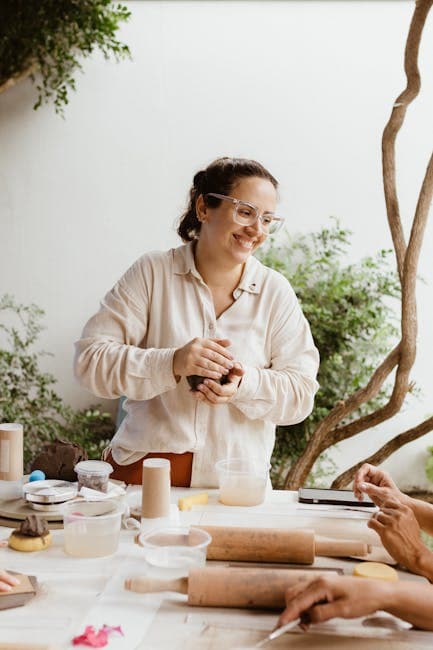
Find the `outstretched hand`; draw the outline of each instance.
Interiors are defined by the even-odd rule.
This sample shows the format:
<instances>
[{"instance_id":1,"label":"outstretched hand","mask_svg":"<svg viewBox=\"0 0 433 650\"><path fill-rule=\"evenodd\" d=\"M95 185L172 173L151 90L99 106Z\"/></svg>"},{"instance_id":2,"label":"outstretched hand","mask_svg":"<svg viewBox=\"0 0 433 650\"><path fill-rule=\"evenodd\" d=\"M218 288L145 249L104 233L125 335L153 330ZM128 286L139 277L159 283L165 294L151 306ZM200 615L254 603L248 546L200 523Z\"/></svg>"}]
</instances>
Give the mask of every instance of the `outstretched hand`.
<instances>
[{"instance_id":1,"label":"outstretched hand","mask_svg":"<svg viewBox=\"0 0 433 650\"><path fill-rule=\"evenodd\" d=\"M421 539L419 525L413 512L410 507L391 497L385 500L380 496L380 510L372 516L368 523L369 527L377 532L381 539L383 546L396 561L414 573L420 573L420 564L424 556L428 551ZM375 502L379 500L371 490L370 495ZM384 489L375 487L376 492Z\"/></svg>"},{"instance_id":2,"label":"outstretched hand","mask_svg":"<svg viewBox=\"0 0 433 650\"><path fill-rule=\"evenodd\" d=\"M309 623L317 623L329 620L335 617L352 618L368 615L384 607L386 591L388 587L386 583L374 580L337 576L325 576L309 582L300 582L287 590L286 595L286 608L282 613L278 622L279 627L300 617L302 627L307 628Z\"/></svg>"},{"instance_id":3,"label":"outstretched hand","mask_svg":"<svg viewBox=\"0 0 433 650\"><path fill-rule=\"evenodd\" d=\"M361 501L363 500L363 494L366 493L377 505L381 505L376 501L384 501L391 497L403 502L405 500L405 496L398 488L388 473L381 469L367 463L364 463L355 475L353 486L353 490L356 497ZM374 490L374 485L381 489L381 491Z\"/></svg>"}]
</instances>

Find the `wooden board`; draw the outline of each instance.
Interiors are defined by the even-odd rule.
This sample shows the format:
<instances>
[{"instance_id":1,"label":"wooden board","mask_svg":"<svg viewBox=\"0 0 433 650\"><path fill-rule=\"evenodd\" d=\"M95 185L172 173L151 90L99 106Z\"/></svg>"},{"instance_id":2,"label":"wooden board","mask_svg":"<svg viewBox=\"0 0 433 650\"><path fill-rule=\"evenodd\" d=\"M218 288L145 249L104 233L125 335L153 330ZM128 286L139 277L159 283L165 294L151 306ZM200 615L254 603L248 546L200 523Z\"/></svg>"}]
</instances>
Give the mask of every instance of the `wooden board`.
<instances>
[{"instance_id":1,"label":"wooden board","mask_svg":"<svg viewBox=\"0 0 433 650\"><path fill-rule=\"evenodd\" d=\"M62 527L63 516L59 508L58 510L51 512L43 512L36 510L29 505L26 504L22 498L12 500L0 500L0 524L4 526L14 527L14 528L18 527L23 520L30 515L37 515L41 516L47 521L49 528ZM58 526L52 525L56 523L59 524Z\"/></svg>"}]
</instances>

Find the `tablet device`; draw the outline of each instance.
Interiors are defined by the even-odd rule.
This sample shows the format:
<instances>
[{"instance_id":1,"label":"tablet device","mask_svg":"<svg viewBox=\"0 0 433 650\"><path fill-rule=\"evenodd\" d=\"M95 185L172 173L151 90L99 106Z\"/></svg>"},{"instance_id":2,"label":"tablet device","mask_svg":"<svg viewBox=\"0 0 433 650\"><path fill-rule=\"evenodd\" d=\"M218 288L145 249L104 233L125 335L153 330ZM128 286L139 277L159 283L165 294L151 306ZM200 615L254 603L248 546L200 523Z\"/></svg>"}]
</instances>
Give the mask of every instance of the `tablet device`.
<instances>
[{"instance_id":1,"label":"tablet device","mask_svg":"<svg viewBox=\"0 0 433 650\"><path fill-rule=\"evenodd\" d=\"M319 504L339 505L357 507L375 507L375 505L371 499L365 494L363 500L359 501L354 495L353 490L324 489L315 488L299 488L298 493L298 500L300 503Z\"/></svg>"}]
</instances>

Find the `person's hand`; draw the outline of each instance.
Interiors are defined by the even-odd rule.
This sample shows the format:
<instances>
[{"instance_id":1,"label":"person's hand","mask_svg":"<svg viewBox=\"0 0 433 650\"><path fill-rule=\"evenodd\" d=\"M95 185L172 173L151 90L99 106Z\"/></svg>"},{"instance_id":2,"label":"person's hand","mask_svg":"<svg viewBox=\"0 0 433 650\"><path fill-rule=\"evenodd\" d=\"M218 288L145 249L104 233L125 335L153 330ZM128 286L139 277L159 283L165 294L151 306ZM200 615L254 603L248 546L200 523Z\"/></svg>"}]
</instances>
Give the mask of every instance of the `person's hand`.
<instances>
[{"instance_id":1,"label":"person's hand","mask_svg":"<svg viewBox=\"0 0 433 650\"><path fill-rule=\"evenodd\" d=\"M4 570L0 570L0 592L6 592L11 590L13 586L19 585L19 580L14 576L8 573Z\"/></svg>"},{"instance_id":2,"label":"person's hand","mask_svg":"<svg viewBox=\"0 0 433 650\"><path fill-rule=\"evenodd\" d=\"M236 362L228 375L228 380L226 384L221 384L215 381L209 379L205 379L204 382L198 385L197 390L192 393L195 398L212 406L229 402L237 392L240 383L244 374L244 371L240 363Z\"/></svg>"},{"instance_id":3,"label":"person's hand","mask_svg":"<svg viewBox=\"0 0 433 650\"><path fill-rule=\"evenodd\" d=\"M367 615L384 608L391 584L383 581L339 576L328 576L318 578L308 582L300 582L286 590L286 608L279 617L277 628L300 617L302 627L306 628L309 623L319 623L335 617L354 618Z\"/></svg>"},{"instance_id":4,"label":"person's hand","mask_svg":"<svg viewBox=\"0 0 433 650\"><path fill-rule=\"evenodd\" d=\"M223 375L227 375L233 367L233 356L226 348L230 345L230 341L226 339L212 339L194 338L194 339L175 351L173 359L173 372L176 377L194 375L198 375L217 380Z\"/></svg>"},{"instance_id":5,"label":"person's hand","mask_svg":"<svg viewBox=\"0 0 433 650\"><path fill-rule=\"evenodd\" d=\"M355 475L353 486L353 490L356 497L361 501L363 500L363 493L367 494L376 502L373 498L373 493L378 500L385 500L389 498L395 498L400 501L404 501L405 497L398 488L388 473L368 463L364 463ZM377 486L383 490L375 491L369 488L372 486ZM376 505L381 505L378 502Z\"/></svg>"},{"instance_id":6,"label":"person's hand","mask_svg":"<svg viewBox=\"0 0 433 650\"><path fill-rule=\"evenodd\" d=\"M383 545L388 552L396 561L415 573L419 573L421 561L428 552L421 539L420 534L420 529L415 515L410 507L393 498L389 498L382 505L380 510L372 516L368 523L369 527L378 533L381 539Z\"/></svg>"}]
</instances>

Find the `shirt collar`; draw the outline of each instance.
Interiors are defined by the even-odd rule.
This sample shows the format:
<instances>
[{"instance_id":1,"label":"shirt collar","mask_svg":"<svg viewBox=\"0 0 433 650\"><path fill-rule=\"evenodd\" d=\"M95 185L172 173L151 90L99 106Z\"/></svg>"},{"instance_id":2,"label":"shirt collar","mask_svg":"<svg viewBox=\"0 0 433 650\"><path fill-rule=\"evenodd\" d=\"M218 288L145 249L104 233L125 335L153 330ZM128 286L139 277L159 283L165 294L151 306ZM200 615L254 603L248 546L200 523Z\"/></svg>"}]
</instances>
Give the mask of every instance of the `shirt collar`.
<instances>
[{"instance_id":1,"label":"shirt collar","mask_svg":"<svg viewBox=\"0 0 433 650\"><path fill-rule=\"evenodd\" d=\"M255 257L251 256L246 262L243 273L238 286L234 293L241 291L245 291L252 294L259 294L261 290L263 282L263 266ZM174 262L174 273L180 275L184 275L190 273L202 281L202 279L197 270L195 263L193 250L194 242L190 242L173 250Z\"/></svg>"}]
</instances>

